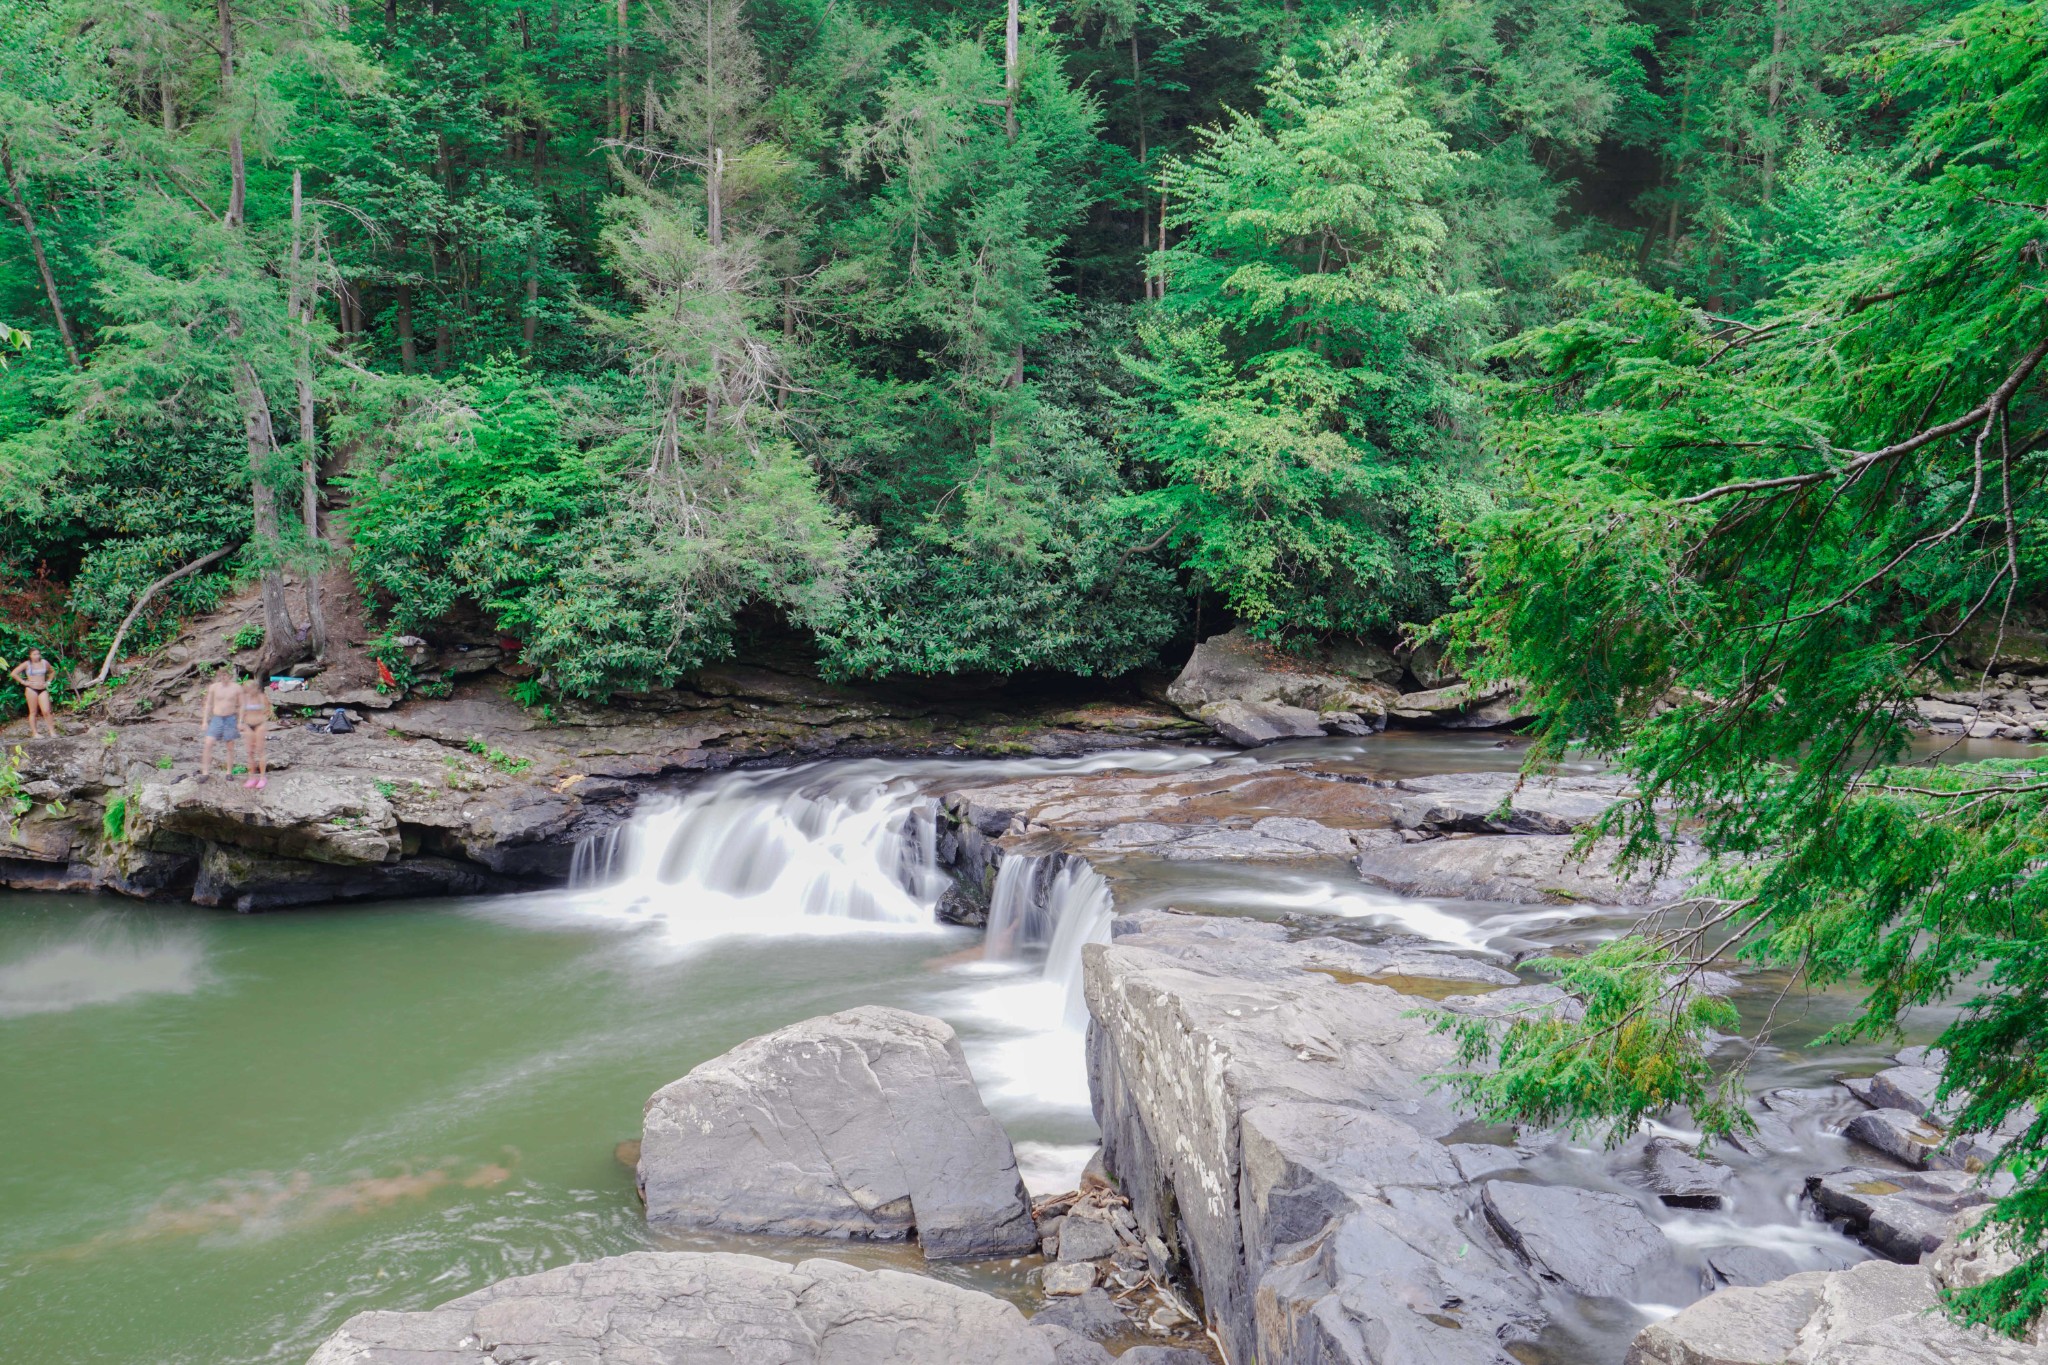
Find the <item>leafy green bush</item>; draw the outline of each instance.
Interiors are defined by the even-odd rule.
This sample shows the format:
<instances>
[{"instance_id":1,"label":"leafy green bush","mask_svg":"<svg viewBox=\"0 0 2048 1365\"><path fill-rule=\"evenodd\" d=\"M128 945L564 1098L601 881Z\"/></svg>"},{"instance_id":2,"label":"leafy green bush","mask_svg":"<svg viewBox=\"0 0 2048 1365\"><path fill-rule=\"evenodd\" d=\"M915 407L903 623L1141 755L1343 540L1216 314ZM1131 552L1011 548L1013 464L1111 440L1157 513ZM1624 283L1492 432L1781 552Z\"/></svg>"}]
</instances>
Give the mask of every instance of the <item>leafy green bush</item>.
<instances>
[{"instance_id":1,"label":"leafy green bush","mask_svg":"<svg viewBox=\"0 0 2048 1365\"><path fill-rule=\"evenodd\" d=\"M245 624L235 631L229 641L231 648L237 651L248 651L258 648L264 643L265 633L262 625L253 622Z\"/></svg>"}]
</instances>

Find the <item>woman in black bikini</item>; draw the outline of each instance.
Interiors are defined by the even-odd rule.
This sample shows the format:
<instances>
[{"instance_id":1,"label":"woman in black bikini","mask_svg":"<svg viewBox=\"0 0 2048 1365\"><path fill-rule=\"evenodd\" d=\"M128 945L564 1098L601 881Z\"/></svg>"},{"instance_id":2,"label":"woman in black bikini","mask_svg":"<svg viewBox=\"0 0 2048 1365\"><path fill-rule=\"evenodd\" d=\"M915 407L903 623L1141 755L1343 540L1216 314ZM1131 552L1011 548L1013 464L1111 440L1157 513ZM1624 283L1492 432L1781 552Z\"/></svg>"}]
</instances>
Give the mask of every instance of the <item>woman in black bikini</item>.
<instances>
[{"instance_id":1,"label":"woman in black bikini","mask_svg":"<svg viewBox=\"0 0 2048 1365\"><path fill-rule=\"evenodd\" d=\"M25 661L15 666L9 676L23 687L30 726L30 739L36 738L36 723L39 715L48 728L50 738L57 737L49 692L55 669L42 655L39 649L31 648Z\"/></svg>"}]
</instances>

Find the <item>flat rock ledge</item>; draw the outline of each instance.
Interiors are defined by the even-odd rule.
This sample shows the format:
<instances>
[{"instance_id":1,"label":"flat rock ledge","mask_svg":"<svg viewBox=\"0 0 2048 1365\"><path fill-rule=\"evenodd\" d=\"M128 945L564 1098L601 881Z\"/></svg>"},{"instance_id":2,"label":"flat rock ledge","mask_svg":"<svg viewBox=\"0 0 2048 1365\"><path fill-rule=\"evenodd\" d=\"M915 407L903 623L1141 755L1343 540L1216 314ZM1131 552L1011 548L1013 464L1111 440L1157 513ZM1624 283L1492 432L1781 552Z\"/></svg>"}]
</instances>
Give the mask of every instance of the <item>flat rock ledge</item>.
<instances>
[{"instance_id":1,"label":"flat rock ledge","mask_svg":"<svg viewBox=\"0 0 2048 1365\"><path fill-rule=\"evenodd\" d=\"M722 1229L735 1232L883 1240L917 1239L927 1258L989 1258L1034 1252L1040 1241L1009 1138L984 1107L953 1031L940 1020L893 1008L863 1007L801 1022L749 1040L656 1092L645 1107L638 1173L649 1224Z\"/></svg>"},{"instance_id":2,"label":"flat rock ledge","mask_svg":"<svg viewBox=\"0 0 2048 1365\"><path fill-rule=\"evenodd\" d=\"M1108 1362L1107 1352L1054 1326L1033 1327L1014 1306L990 1295L915 1274L864 1270L820 1258L794 1265L737 1254L639 1252L508 1279L429 1311L370 1311L353 1316L312 1355L309 1365L507 1365L554 1361L559 1365L648 1365L684 1361L692 1365L1057 1365Z\"/></svg>"}]
</instances>

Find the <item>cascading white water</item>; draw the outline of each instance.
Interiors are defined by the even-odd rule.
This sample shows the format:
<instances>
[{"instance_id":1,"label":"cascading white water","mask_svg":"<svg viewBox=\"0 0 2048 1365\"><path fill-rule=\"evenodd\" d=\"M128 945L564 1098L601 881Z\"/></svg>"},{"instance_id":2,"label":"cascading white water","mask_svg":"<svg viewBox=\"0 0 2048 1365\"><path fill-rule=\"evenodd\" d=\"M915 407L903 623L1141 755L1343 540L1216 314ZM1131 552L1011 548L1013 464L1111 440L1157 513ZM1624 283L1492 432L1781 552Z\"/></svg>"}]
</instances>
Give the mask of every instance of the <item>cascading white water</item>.
<instances>
[{"instance_id":1,"label":"cascading white water","mask_svg":"<svg viewBox=\"0 0 2048 1365\"><path fill-rule=\"evenodd\" d=\"M827 774L794 770L727 775L675 799L645 804L628 825L578 849L572 874L581 887L574 908L583 915L658 923L671 941L689 942L733 934L764 935L859 930L935 930L934 910L946 883L936 864L935 807L910 780L859 765L838 765Z\"/></svg>"},{"instance_id":2,"label":"cascading white water","mask_svg":"<svg viewBox=\"0 0 2048 1365\"><path fill-rule=\"evenodd\" d=\"M1011 855L1000 864L992 893L984 957L993 962L1018 961L1030 947L1046 949L1043 979L1060 989L1063 1025L1076 1029L1085 1027L1087 1016L1081 976L1083 947L1089 942L1109 942L1114 905L1109 883L1086 862L1067 856L1040 857Z\"/></svg>"}]
</instances>

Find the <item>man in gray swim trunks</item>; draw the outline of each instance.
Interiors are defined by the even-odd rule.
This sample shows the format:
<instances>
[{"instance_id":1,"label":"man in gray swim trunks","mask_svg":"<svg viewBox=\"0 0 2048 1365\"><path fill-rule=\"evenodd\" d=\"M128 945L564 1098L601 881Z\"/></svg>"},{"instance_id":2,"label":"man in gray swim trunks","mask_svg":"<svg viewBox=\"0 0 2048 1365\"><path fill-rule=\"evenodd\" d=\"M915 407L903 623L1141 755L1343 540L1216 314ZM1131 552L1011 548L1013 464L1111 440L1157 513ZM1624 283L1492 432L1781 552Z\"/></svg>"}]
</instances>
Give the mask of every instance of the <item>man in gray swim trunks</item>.
<instances>
[{"instance_id":1,"label":"man in gray swim trunks","mask_svg":"<svg viewBox=\"0 0 2048 1365\"><path fill-rule=\"evenodd\" d=\"M198 781L209 781L213 749L216 741L224 742L226 751L224 775L231 775L238 730L237 721L241 705L241 688L231 665L223 664L203 694L203 744Z\"/></svg>"}]
</instances>

